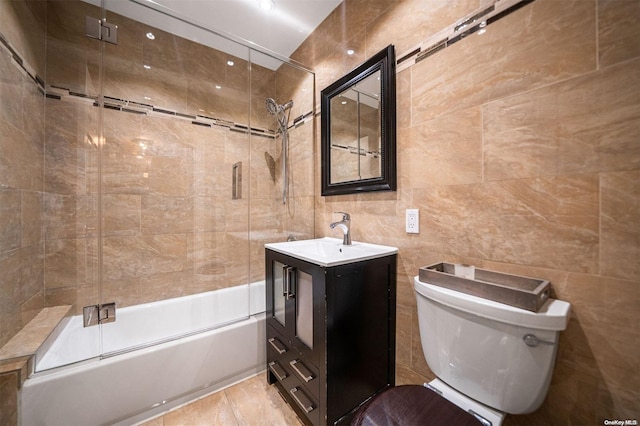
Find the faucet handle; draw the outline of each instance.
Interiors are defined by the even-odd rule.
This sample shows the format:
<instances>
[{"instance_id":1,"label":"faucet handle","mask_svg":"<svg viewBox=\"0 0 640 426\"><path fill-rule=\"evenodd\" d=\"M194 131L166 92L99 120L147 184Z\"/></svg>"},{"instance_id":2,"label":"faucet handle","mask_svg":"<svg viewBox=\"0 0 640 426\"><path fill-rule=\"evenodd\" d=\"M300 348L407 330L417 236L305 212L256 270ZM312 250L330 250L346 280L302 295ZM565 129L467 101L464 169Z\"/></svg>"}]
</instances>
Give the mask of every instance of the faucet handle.
<instances>
[{"instance_id":1,"label":"faucet handle","mask_svg":"<svg viewBox=\"0 0 640 426\"><path fill-rule=\"evenodd\" d=\"M350 220L350 215L348 213L344 212L334 212L334 214L342 214L343 216L342 220Z\"/></svg>"}]
</instances>

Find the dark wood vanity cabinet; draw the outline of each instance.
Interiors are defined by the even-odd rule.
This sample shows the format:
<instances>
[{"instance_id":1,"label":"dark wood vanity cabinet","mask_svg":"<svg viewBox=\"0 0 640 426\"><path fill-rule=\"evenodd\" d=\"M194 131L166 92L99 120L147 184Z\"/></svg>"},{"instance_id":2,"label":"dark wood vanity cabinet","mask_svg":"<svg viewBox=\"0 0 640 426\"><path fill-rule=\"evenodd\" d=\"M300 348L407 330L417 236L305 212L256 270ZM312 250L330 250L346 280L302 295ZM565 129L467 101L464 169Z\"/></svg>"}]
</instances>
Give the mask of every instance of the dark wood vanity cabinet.
<instances>
[{"instance_id":1,"label":"dark wood vanity cabinet","mask_svg":"<svg viewBox=\"0 0 640 426\"><path fill-rule=\"evenodd\" d=\"M365 401L375 394L395 384L395 346L396 254L332 267L319 266L266 248L267 381L275 386L304 423L313 425L348 424L355 410Z\"/></svg>"}]
</instances>

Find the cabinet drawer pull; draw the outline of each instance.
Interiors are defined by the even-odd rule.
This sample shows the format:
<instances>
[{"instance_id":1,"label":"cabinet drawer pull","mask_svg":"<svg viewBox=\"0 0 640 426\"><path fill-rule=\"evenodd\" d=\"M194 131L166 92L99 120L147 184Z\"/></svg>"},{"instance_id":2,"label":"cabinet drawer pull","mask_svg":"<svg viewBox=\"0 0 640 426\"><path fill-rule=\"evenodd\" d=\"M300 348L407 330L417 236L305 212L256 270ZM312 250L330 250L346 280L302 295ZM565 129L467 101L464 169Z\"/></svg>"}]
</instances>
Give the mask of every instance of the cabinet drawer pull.
<instances>
[{"instance_id":1,"label":"cabinet drawer pull","mask_svg":"<svg viewBox=\"0 0 640 426\"><path fill-rule=\"evenodd\" d=\"M269 368L279 381L281 381L287 377L288 376L285 370L276 362L272 362L270 363L269 364Z\"/></svg>"},{"instance_id":2,"label":"cabinet drawer pull","mask_svg":"<svg viewBox=\"0 0 640 426\"><path fill-rule=\"evenodd\" d=\"M306 413L310 413L315 408L311 400L310 400L299 388L295 387L289 391L294 399Z\"/></svg>"},{"instance_id":3,"label":"cabinet drawer pull","mask_svg":"<svg viewBox=\"0 0 640 426\"><path fill-rule=\"evenodd\" d=\"M309 382L314 379L313 373L306 368L302 363L297 360L292 360L294 361L290 361L290 364L293 369L305 382Z\"/></svg>"},{"instance_id":4,"label":"cabinet drawer pull","mask_svg":"<svg viewBox=\"0 0 640 426\"><path fill-rule=\"evenodd\" d=\"M275 350L280 354L287 352L286 348L278 339L274 338L269 338L268 341Z\"/></svg>"}]
</instances>

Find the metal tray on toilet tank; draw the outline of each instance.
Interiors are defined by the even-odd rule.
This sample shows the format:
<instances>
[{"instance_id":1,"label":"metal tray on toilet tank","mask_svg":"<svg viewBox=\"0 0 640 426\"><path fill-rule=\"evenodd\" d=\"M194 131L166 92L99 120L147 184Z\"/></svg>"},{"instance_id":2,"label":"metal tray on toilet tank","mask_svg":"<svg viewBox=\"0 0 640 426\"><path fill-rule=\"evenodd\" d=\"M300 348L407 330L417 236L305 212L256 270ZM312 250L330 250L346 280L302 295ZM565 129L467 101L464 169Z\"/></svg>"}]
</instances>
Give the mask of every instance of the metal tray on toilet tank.
<instances>
[{"instance_id":1,"label":"metal tray on toilet tank","mask_svg":"<svg viewBox=\"0 0 640 426\"><path fill-rule=\"evenodd\" d=\"M443 262L419 268L419 277L420 281L491 300L534 312L538 312L549 297L550 287L550 282L546 280L518 276L486 270L467 265L457 265Z\"/></svg>"}]
</instances>

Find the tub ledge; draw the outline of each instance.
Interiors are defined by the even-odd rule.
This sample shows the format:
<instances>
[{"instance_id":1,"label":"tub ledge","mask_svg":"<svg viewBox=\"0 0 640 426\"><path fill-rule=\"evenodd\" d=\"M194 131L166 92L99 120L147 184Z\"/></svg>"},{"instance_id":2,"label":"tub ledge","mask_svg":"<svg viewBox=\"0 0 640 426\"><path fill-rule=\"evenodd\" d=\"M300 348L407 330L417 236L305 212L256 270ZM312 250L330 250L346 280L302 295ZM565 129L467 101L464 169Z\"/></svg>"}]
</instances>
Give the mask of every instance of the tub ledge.
<instances>
[{"instance_id":1,"label":"tub ledge","mask_svg":"<svg viewBox=\"0 0 640 426\"><path fill-rule=\"evenodd\" d=\"M0 350L0 376L11 375L16 375L16 383L17 389L21 388L23 383L33 371L33 357L41 346L50 340L50 336L54 335L66 318L70 316L72 306L68 305L49 307L43 309L24 327L5 344Z\"/></svg>"}]
</instances>

